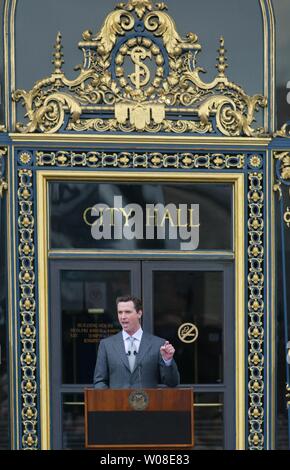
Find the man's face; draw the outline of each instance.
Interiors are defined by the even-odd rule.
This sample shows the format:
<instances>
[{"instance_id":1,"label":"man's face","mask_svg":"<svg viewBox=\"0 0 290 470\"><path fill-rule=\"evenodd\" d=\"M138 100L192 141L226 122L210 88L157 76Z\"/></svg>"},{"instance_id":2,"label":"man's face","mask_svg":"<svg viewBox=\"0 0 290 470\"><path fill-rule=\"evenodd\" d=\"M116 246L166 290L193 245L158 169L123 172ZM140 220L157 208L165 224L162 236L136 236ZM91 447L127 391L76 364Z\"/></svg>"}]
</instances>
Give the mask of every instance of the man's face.
<instances>
[{"instance_id":1,"label":"man's face","mask_svg":"<svg viewBox=\"0 0 290 470\"><path fill-rule=\"evenodd\" d=\"M137 312L134 305L132 301L126 302L119 302L117 306L118 318L119 322L121 325L124 331L130 335L133 335L140 327L140 321L142 314L141 310Z\"/></svg>"}]
</instances>

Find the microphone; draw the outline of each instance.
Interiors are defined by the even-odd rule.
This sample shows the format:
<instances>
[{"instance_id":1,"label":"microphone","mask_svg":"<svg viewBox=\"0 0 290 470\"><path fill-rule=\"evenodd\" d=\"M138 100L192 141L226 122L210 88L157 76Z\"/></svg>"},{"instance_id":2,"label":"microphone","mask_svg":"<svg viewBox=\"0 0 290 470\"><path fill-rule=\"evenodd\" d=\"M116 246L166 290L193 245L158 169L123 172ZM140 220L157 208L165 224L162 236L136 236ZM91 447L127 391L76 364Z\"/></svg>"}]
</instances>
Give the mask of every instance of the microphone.
<instances>
[{"instance_id":1,"label":"microphone","mask_svg":"<svg viewBox=\"0 0 290 470\"><path fill-rule=\"evenodd\" d=\"M129 351L125 354L128 356L132 355L131 354L131 351ZM137 355L137 351L135 351L132 353L136 356Z\"/></svg>"},{"instance_id":2,"label":"microphone","mask_svg":"<svg viewBox=\"0 0 290 470\"><path fill-rule=\"evenodd\" d=\"M139 384L138 384L140 389L142 389L141 373L141 370L142 366L140 363L138 366L138 380Z\"/></svg>"}]
</instances>

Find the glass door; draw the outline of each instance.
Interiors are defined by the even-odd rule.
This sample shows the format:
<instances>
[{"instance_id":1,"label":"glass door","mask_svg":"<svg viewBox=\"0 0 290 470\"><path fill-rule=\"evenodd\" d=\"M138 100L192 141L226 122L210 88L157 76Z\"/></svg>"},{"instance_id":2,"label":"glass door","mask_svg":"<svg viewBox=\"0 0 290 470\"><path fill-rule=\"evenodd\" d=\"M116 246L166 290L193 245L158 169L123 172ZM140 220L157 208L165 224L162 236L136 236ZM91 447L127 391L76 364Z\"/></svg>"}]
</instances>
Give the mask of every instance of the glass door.
<instances>
[{"instance_id":1,"label":"glass door","mask_svg":"<svg viewBox=\"0 0 290 470\"><path fill-rule=\"evenodd\" d=\"M84 447L84 423L83 388L92 386L94 369L99 341L104 338L118 332L120 328L117 318L115 301L118 296L129 292L140 297L140 262L83 261L53 261L51 265L51 286L52 290L51 303L51 384L53 426L52 440L53 448L71 449Z\"/></svg>"},{"instance_id":2,"label":"glass door","mask_svg":"<svg viewBox=\"0 0 290 470\"><path fill-rule=\"evenodd\" d=\"M234 415L234 380L235 376L234 341L234 297L232 267L232 262L204 261L200 262L186 261L104 261L100 260L76 261L51 261L51 381L53 432L52 437L53 449L84 448L84 408L83 389L91 385L99 340L120 331L116 310L115 300L118 296L130 293L143 299L143 330L169 340L176 349L175 357L180 371L182 387L195 387L195 440L197 449L229 449L235 447Z\"/></svg>"},{"instance_id":3,"label":"glass door","mask_svg":"<svg viewBox=\"0 0 290 470\"><path fill-rule=\"evenodd\" d=\"M232 267L232 263L210 262L150 262L144 261L142 272L143 301L144 305L144 328L170 341L176 348L175 356L180 372L182 386L193 386L195 393L195 437L196 449L212 449L235 448L234 413L234 385L235 381L234 342L234 297Z\"/></svg>"}]
</instances>

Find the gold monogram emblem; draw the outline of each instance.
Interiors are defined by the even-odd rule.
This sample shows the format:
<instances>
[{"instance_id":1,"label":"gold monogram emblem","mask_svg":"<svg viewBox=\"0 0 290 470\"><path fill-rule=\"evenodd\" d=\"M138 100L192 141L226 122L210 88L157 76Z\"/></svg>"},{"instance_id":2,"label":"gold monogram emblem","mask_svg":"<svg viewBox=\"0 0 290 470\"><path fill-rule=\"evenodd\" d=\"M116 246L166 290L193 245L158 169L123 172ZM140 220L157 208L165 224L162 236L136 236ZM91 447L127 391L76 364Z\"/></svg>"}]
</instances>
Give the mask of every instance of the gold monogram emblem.
<instances>
[{"instance_id":1,"label":"gold monogram emblem","mask_svg":"<svg viewBox=\"0 0 290 470\"><path fill-rule=\"evenodd\" d=\"M135 390L130 394L128 399L131 406L135 411L142 411L146 409L148 407L149 403L149 398L146 392L142 390L138 390L138 391Z\"/></svg>"},{"instance_id":2,"label":"gold monogram emblem","mask_svg":"<svg viewBox=\"0 0 290 470\"><path fill-rule=\"evenodd\" d=\"M136 89L141 89L139 88L146 86L150 79L150 73L149 69L142 61L147 57L151 58L151 52L146 50L142 47L137 46L130 52L129 50L128 54L131 55L132 60L135 65L135 73L129 75L130 80L136 87Z\"/></svg>"},{"instance_id":3,"label":"gold monogram emblem","mask_svg":"<svg viewBox=\"0 0 290 470\"><path fill-rule=\"evenodd\" d=\"M184 323L179 327L178 332L178 336L181 341L185 343L192 343L196 341L198 337L199 331L198 333L198 328L192 323Z\"/></svg>"}]
</instances>

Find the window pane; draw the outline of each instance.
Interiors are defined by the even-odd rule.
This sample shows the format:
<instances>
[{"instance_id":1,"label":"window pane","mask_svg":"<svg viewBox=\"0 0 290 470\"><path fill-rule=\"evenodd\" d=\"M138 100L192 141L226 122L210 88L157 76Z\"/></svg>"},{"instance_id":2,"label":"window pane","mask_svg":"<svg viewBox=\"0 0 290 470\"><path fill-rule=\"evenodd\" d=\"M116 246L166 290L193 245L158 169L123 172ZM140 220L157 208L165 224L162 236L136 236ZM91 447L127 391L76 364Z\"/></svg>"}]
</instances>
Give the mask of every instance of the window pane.
<instances>
[{"instance_id":1,"label":"window pane","mask_svg":"<svg viewBox=\"0 0 290 470\"><path fill-rule=\"evenodd\" d=\"M63 414L63 430L62 434L63 438L63 449L83 449L85 446L85 434L84 405L84 393L76 393L74 394L64 394L62 402Z\"/></svg>"},{"instance_id":2,"label":"window pane","mask_svg":"<svg viewBox=\"0 0 290 470\"><path fill-rule=\"evenodd\" d=\"M61 301L62 323L62 379L64 384L88 384L92 383L98 345L101 339L116 333L121 329L117 318L115 301L118 296L131 291L130 271L61 271Z\"/></svg>"},{"instance_id":3,"label":"window pane","mask_svg":"<svg viewBox=\"0 0 290 470\"><path fill-rule=\"evenodd\" d=\"M233 189L231 184L212 184L198 183L184 184L180 183L172 184L130 184L122 183L118 184L85 182L79 183L68 183L57 182L49 184L50 210L50 245L52 249L83 249L146 250L172 250L189 249L191 252L193 248L182 248L180 244L195 239L196 233L199 239L197 249L204 250L232 250L233 246L232 236L233 228L232 199ZM156 211L160 214L162 209L156 208L158 204L165 208L171 203L176 211L176 219L167 212L157 220ZM98 204L106 205L105 213L92 216L91 209ZM133 225L131 231L134 235L131 240L125 233L125 227L131 220ZM156 226L165 228L165 234L158 232ZM117 209L120 200L121 208L127 215L127 220L123 213ZM132 204L138 207L138 213L128 207ZM152 238L148 227L153 225L154 230ZM116 234L115 227L120 227L121 235ZM104 229L105 223L110 225L109 231ZM169 228L176 228L176 233L169 232ZM184 226L190 235L186 238ZM198 225L195 229L189 227ZM199 217L197 211L197 205L199 209ZM185 220L183 213L185 206ZM105 219L108 213L109 220ZM133 218L137 221L134 225Z\"/></svg>"},{"instance_id":4,"label":"window pane","mask_svg":"<svg viewBox=\"0 0 290 470\"><path fill-rule=\"evenodd\" d=\"M153 306L154 316L154 333L165 338L174 344L176 351L175 355L181 376L181 384L221 383L223 379L223 330L224 326L223 313L224 308L223 293L223 272L182 271L154 271L153 276L154 302ZM194 343L182 342L178 336L179 326L192 322L198 329L198 338ZM205 364L210 364L210 367L205 367Z\"/></svg>"},{"instance_id":5,"label":"window pane","mask_svg":"<svg viewBox=\"0 0 290 470\"><path fill-rule=\"evenodd\" d=\"M220 450L224 448L224 427L223 422L224 418L223 403L224 405L223 394L213 393L194 393L194 400L195 405L194 410L194 424L195 446L195 450L210 449Z\"/></svg>"}]
</instances>

